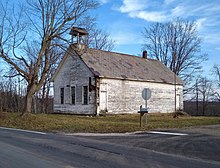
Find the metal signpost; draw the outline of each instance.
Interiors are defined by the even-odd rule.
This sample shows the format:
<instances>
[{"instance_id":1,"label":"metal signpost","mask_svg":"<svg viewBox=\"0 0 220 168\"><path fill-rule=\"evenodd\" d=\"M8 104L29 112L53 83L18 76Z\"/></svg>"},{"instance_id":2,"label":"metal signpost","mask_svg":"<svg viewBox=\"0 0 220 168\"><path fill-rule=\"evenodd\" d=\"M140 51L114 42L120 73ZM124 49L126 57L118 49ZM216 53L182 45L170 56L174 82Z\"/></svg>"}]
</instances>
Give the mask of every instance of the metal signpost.
<instances>
[{"instance_id":1,"label":"metal signpost","mask_svg":"<svg viewBox=\"0 0 220 168\"><path fill-rule=\"evenodd\" d=\"M147 108L147 99L148 101L151 97L151 90L148 88L144 88L142 92L142 97L145 101L145 108Z\"/></svg>"},{"instance_id":2,"label":"metal signpost","mask_svg":"<svg viewBox=\"0 0 220 168\"><path fill-rule=\"evenodd\" d=\"M147 124L147 112L148 114L147 100L149 100L151 97L151 90L148 88L144 88L142 92L142 97L145 101L145 108L142 108L142 104L140 107L140 111L137 112L140 113L140 126L141 128L143 124L142 123L142 119L144 115L145 117L144 116L145 120L144 124L145 122L144 126L148 125Z\"/></svg>"}]
</instances>

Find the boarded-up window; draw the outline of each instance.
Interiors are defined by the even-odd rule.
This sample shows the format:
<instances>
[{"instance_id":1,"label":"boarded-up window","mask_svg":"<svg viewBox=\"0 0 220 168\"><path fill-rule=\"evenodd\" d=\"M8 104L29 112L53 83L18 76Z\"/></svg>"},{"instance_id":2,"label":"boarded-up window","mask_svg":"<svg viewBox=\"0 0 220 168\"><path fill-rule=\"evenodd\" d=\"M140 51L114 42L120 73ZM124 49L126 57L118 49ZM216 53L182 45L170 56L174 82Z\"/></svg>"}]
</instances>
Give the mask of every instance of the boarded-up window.
<instances>
[{"instance_id":1,"label":"boarded-up window","mask_svg":"<svg viewBox=\"0 0 220 168\"><path fill-rule=\"evenodd\" d=\"M65 96L64 101L65 104L70 104L71 103L70 94L71 94L70 91L70 85L66 85L65 89L64 90L64 98Z\"/></svg>"},{"instance_id":2,"label":"boarded-up window","mask_svg":"<svg viewBox=\"0 0 220 168\"><path fill-rule=\"evenodd\" d=\"M76 88L77 87L73 86L71 88L71 104L76 104Z\"/></svg>"},{"instance_id":3,"label":"boarded-up window","mask_svg":"<svg viewBox=\"0 0 220 168\"><path fill-rule=\"evenodd\" d=\"M82 86L76 86L76 104L79 104L77 103L81 104L82 102Z\"/></svg>"},{"instance_id":4,"label":"boarded-up window","mask_svg":"<svg viewBox=\"0 0 220 168\"><path fill-rule=\"evenodd\" d=\"M60 100L61 104L64 104L64 88L60 88Z\"/></svg>"},{"instance_id":5,"label":"boarded-up window","mask_svg":"<svg viewBox=\"0 0 220 168\"><path fill-rule=\"evenodd\" d=\"M82 104L84 104L84 105L88 104L88 86L83 86L83 94L82 92L83 97Z\"/></svg>"}]
</instances>

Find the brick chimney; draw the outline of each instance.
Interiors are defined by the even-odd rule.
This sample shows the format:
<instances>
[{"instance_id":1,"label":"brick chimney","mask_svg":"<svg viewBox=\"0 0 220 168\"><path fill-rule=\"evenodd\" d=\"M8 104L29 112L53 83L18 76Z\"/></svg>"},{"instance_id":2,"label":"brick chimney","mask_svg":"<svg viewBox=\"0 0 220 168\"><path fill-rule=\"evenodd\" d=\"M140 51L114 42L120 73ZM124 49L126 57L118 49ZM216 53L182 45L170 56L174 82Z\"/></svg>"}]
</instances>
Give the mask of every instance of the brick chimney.
<instances>
[{"instance_id":1,"label":"brick chimney","mask_svg":"<svg viewBox=\"0 0 220 168\"><path fill-rule=\"evenodd\" d=\"M143 52L143 58L147 59L147 51L145 49Z\"/></svg>"}]
</instances>

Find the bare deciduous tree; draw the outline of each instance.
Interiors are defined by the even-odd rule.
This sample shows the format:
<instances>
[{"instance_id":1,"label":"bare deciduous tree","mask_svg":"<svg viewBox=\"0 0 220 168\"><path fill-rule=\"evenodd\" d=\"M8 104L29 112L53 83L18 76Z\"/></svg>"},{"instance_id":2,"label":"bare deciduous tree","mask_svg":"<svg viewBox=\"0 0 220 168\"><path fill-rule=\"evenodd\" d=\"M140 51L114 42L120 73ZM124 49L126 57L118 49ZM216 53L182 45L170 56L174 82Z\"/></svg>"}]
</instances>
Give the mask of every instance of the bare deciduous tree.
<instances>
[{"instance_id":1,"label":"bare deciduous tree","mask_svg":"<svg viewBox=\"0 0 220 168\"><path fill-rule=\"evenodd\" d=\"M144 37L146 41L144 46L149 52L150 57L154 58L161 61L164 65L170 68L174 73L178 75L186 82L190 81L189 79L199 70L201 69L201 63L206 59L206 55L200 53L200 48L201 40L198 36L196 29L196 25L195 22L191 22L186 20L178 19L174 20L176 21L165 23L156 23L145 29L143 33Z\"/></svg>"},{"instance_id":2,"label":"bare deciduous tree","mask_svg":"<svg viewBox=\"0 0 220 168\"><path fill-rule=\"evenodd\" d=\"M216 80L217 84L217 88L215 89L217 89L214 94L217 100L220 101L220 65L216 65L218 64L214 65L213 70L213 72L217 79Z\"/></svg>"},{"instance_id":3,"label":"bare deciduous tree","mask_svg":"<svg viewBox=\"0 0 220 168\"><path fill-rule=\"evenodd\" d=\"M114 44L115 42L110 38L109 34L101 29L97 28L94 17L93 19L89 19L89 21L83 22L80 23L79 26L84 27L88 32L88 44L90 48L94 48L94 49L110 51L114 48Z\"/></svg>"},{"instance_id":4,"label":"bare deciduous tree","mask_svg":"<svg viewBox=\"0 0 220 168\"><path fill-rule=\"evenodd\" d=\"M55 63L58 55L53 52L56 47L63 47L64 41L68 43L67 37L67 33L69 33L71 28L81 20L85 19L88 11L97 7L97 3L96 0L28 0L26 3L27 7L21 6L16 6L16 10L10 10L8 0L4 5L1 1L1 11L2 11L0 27L0 57L4 59L15 71L15 72L23 77L27 82L27 91L25 107L23 114L31 112L32 97L42 86L44 82L51 65Z\"/></svg>"},{"instance_id":5,"label":"bare deciduous tree","mask_svg":"<svg viewBox=\"0 0 220 168\"><path fill-rule=\"evenodd\" d=\"M19 108L19 101L18 103L19 95L17 93L17 86L15 82L12 78L0 77L1 81L0 79L0 112L4 111L13 112L18 110Z\"/></svg>"},{"instance_id":6,"label":"bare deciduous tree","mask_svg":"<svg viewBox=\"0 0 220 168\"><path fill-rule=\"evenodd\" d=\"M109 34L108 34L101 29L94 28L91 32L90 30L89 37L89 46L92 48L99 49L97 50L102 50L111 51L114 47L114 41L109 38Z\"/></svg>"},{"instance_id":7,"label":"bare deciduous tree","mask_svg":"<svg viewBox=\"0 0 220 168\"><path fill-rule=\"evenodd\" d=\"M207 107L208 103L211 99L213 95L212 82L205 77L201 77L198 81L198 90L200 94L200 99L202 102L202 114L205 115L205 111Z\"/></svg>"}]
</instances>

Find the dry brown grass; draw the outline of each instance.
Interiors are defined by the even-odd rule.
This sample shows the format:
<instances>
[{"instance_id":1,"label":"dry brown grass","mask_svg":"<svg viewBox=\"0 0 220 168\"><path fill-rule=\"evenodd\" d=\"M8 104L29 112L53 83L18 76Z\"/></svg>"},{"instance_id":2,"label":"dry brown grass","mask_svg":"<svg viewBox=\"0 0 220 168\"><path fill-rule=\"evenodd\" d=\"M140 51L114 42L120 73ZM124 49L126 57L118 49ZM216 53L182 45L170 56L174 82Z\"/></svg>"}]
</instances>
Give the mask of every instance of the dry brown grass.
<instances>
[{"instance_id":1,"label":"dry brown grass","mask_svg":"<svg viewBox=\"0 0 220 168\"><path fill-rule=\"evenodd\" d=\"M82 116L71 115L49 114L30 114L24 117L20 117L18 113L3 113L0 119L0 127L7 127L24 129L40 131L49 132L67 132L71 133L76 132L101 132L99 133L114 132L118 133L123 132L130 132L144 130L160 129L169 128L178 128L194 126L205 125L209 125L220 124L220 117L202 117L180 116L174 119L172 114L148 114L148 125L144 128L139 128L139 115L137 114L115 115L111 115L94 117Z\"/></svg>"}]
</instances>

